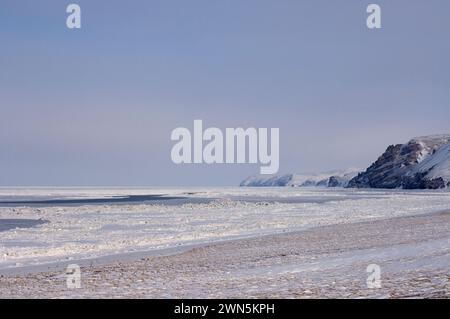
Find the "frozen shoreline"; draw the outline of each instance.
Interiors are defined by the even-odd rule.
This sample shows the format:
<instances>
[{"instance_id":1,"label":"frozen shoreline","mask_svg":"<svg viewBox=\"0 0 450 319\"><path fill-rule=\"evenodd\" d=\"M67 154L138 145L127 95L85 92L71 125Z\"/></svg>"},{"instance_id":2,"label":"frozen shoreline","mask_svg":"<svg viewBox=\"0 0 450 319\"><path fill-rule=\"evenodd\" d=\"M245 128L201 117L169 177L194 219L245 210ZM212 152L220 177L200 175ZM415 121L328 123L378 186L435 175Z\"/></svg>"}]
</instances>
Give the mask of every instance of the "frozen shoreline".
<instances>
[{"instance_id":1,"label":"frozen shoreline","mask_svg":"<svg viewBox=\"0 0 450 319\"><path fill-rule=\"evenodd\" d=\"M230 241L187 248L158 255L150 254L138 254L129 259L113 260L91 265L82 265L82 289L66 289L65 284L65 273L63 269L36 273L3 275L0 279L0 297L61 298L109 297L120 298L307 298L321 297L356 298L362 297L375 298L431 297L450 298L450 212L446 212L400 217L369 221L316 227L303 231ZM367 289L366 284L366 266L374 263L381 266L382 289Z\"/></svg>"},{"instance_id":2,"label":"frozen shoreline","mask_svg":"<svg viewBox=\"0 0 450 319\"><path fill-rule=\"evenodd\" d=\"M227 240L290 232L328 225L343 224L422 214L450 209L450 193L440 192L419 192L307 189L265 189L223 188L189 191L179 189L169 190L153 190L154 194L184 195L186 199L180 205L154 204L129 204L32 207L0 207L0 219L12 220L19 219L45 220L49 222L33 228L11 229L0 234L0 270L38 267L47 264L61 263L85 259L97 259L126 254L137 254L148 251L163 251ZM107 197L130 194L130 190L43 190L39 189L37 195L35 190L22 190L21 198L93 198L100 195ZM0 196L17 197L17 191L1 190ZM134 195L150 194L148 190L132 190Z\"/></svg>"}]
</instances>

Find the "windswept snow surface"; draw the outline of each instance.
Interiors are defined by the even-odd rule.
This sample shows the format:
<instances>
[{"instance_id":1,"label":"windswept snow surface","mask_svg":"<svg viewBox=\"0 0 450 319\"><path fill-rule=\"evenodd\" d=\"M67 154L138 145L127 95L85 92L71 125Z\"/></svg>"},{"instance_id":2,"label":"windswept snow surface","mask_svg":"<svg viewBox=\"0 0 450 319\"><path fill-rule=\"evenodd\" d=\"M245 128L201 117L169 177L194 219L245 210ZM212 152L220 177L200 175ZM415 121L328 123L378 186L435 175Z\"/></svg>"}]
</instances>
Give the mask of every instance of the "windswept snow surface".
<instances>
[{"instance_id":1,"label":"windswept snow surface","mask_svg":"<svg viewBox=\"0 0 450 319\"><path fill-rule=\"evenodd\" d=\"M73 198L111 198L115 196L150 195L184 196L193 201L178 205L166 205L162 203L152 203L111 205L31 206L0 207L0 221L22 219L47 221L34 227L11 229L0 232L0 269L28 266L79 259L86 259L140 251L146 251L195 244L209 243L229 239L253 237L268 234L273 234L327 225L344 224L440 211L450 210L450 193L442 191L393 191L342 189L276 188L245 188L133 189L40 189L0 189L0 201L6 201ZM200 203L198 199L208 199Z\"/></svg>"},{"instance_id":2,"label":"windswept snow surface","mask_svg":"<svg viewBox=\"0 0 450 319\"><path fill-rule=\"evenodd\" d=\"M412 173L426 173L426 178L431 179L439 178L443 178L446 183L450 182L450 142L437 150L433 155L428 157L419 164L418 165Z\"/></svg>"},{"instance_id":3,"label":"windswept snow surface","mask_svg":"<svg viewBox=\"0 0 450 319\"><path fill-rule=\"evenodd\" d=\"M422 147L418 161L420 163L429 156L434 154L434 152L438 150L450 142L450 134L442 134L440 135L435 135L419 137L413 139L408 143L417 143Z\"/></svg>"}]
</instances>

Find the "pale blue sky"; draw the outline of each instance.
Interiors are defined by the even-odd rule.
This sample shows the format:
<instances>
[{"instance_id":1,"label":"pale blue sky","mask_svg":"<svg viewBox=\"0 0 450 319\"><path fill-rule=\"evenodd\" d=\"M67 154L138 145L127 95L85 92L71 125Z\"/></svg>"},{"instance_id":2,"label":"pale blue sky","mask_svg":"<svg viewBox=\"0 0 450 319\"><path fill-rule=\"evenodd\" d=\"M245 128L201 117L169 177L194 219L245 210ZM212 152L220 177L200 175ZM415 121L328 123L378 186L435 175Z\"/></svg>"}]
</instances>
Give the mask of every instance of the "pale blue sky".
<instances>
[{"instance_id":1,"label":"pale blue sky","mask_svg":"<svg viewBox=\"0 0 450 319\"><path fill-rule=\"evenodd\" d=\"M74 1L82 7L82 30L70 30L65 27L67 1L0 0L0 185L237 185L245 176L259 173L259 165L175 166L170 159L170 131L179 126L192 127L194 119L203 119L204 125L220 127L280 127L280 172L311 172L350 167L367 167L390 144L403 142L414 136L438 133L450 133L450 0L411 1L311 0L268 0ZM367 5L373 2L381 4L383 29L374 31L368 30L365 24Z\"/></svg>"}]
</instances>

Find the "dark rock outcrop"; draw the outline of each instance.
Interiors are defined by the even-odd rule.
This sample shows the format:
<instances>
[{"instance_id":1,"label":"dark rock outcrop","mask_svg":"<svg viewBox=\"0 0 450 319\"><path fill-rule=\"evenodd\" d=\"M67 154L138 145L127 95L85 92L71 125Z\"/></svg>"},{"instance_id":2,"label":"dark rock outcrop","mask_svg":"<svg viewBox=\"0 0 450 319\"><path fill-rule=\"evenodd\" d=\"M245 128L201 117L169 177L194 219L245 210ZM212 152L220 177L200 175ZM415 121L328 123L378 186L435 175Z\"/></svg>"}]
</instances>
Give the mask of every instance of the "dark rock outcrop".
<instances>
[{"instance_id":1,"label":"dark rock outcrop","mask_svg":"<svg viewBox=\"0 0 450 319\"><path fill-rule=\"evenodd\" d=\"M437 189L447 187L450 182L446 179L449 174L446 163L450 161L450 153L446 151L450 144L450 135L440 135L418 138L414 139L406 144L391 145L386 150L366 171L359 174L348 183L348 187L359 188L383 188L392 189L396 188L413 189ZM445 167L437 170L437 166ZM440 174L443 176L435 176Z\"/></svg>"}]
</instances>

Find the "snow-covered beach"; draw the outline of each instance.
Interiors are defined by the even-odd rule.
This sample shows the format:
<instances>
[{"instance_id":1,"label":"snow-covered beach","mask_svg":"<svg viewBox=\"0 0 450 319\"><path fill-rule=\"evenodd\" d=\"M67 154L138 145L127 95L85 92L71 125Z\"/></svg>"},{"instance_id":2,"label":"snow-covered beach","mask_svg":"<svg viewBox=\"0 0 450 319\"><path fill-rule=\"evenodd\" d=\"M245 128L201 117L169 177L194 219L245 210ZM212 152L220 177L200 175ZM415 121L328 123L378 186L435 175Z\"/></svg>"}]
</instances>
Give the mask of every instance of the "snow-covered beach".
<instances>
[{"instance_id":1,"label":"snow-covered beach","mask_svg":"<svg viewBox=\"0 0 450 319\"><path fill-rule=\"evenodd\" d=\"M448 283L450 267L450 193L445 191L401 191L305 188L176 188L162 189L36 189L0 189L0 222L23 219L40 223L16 228L9 227L0 232L0 297L147 297L151 298L180 297L399 297L417 296L449 297ZM82 289L67 289L65 266L75 263L82 267ZM370 263L381 267L383 284L381 289L366 289L366 268ZM126 201L131 196L164 195L154 200ZM83 199L106 199L103 203L83 203ZM38 202L59 200L58 205ZM117 200L108 204L110 198Z\"/></svg>"}]
</instances>

